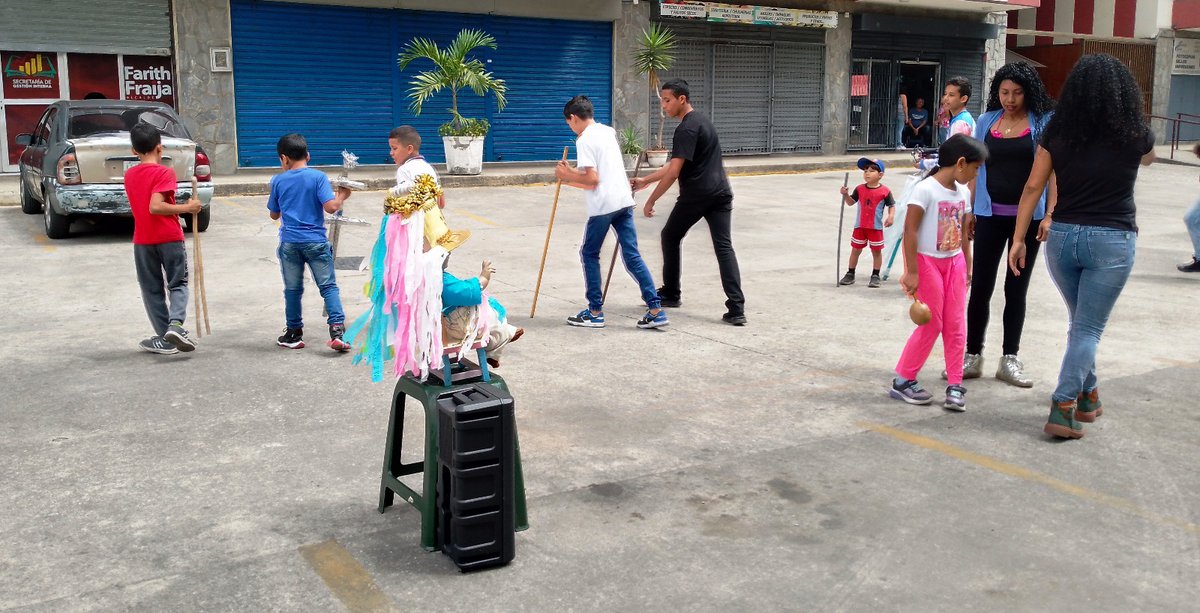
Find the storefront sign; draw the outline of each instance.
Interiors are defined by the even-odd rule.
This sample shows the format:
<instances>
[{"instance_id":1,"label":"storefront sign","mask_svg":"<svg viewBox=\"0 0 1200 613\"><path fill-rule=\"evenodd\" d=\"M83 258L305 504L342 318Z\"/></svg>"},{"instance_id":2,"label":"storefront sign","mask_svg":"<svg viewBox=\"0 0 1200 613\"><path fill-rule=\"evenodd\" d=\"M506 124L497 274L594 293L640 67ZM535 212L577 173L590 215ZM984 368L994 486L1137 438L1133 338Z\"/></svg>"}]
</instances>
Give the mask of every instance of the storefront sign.
<instances>
[{"instance_id":1,"label":"storefront sign","mask_svg":"<svg viewBox=\"0 0 1200 613\"><path fill-rule=\"evenodd\" d=\"M129 100L154 101L163 102L173 107L175 102L171 58L156 56L124 56L124 66L122 74L122 87L125 98Z\"/></svg>"},{"instance_id":2,"label":"storefront sign","mask_svg":"<svg viewBox=\"0 0 1200 613\"><path fill-rule=\"evenodd\" d=\"M691 19L707 19L707 7L705 2L692 1L664 0L660 6L660 15L664 17Z\"/></svg>"},{"instance_id":3,"label":"storefront sign","mask_svg":"<svg viewBox=\"0 0 1200 613\"><path fill-rule=\"evenodd\" d=\"M1200 39L1192 39L1176 38L1174 42L1174 58L1172 68L1172 75L1200 75Z\"/></svg>"},{"instance_id":4,"label":"storefront sign","mask_svg":"<svg viewBox=\"0 0 1200 613\"><path fill-rule=\"evenodd\" d=\"M863 74L860 74L851 76L851 97L864 97L869 95L870 87L870 79L869 75Z\"/></svg>"},{"instance_id":5,"label":"storefront sign","mask_svg":"<svg viewBox=\"0 0 1200 613\"><path fill-rule=\"evenodd\" d=\"M57 54L33 52L32 53L6 52L0 58L3 62L4 83L3 85L4 97L23 99L59 99L59 72L57 68Z\"/></svg>"},{"instance_id":6,"label":"storefront sign","mask_svg":"<svg viewBox=\"0 0 1200 613\"><path fill-rule=\"evenodd\" d=\"M838 20L836 11L819 11L750 5L740 5L710 2L700 2L676 0L660 0L660 16L687 19L706 19L711 22L720 23L740 23L767 26L814 27L821 28L836 28Z\"/></svg>"}]
</instances>

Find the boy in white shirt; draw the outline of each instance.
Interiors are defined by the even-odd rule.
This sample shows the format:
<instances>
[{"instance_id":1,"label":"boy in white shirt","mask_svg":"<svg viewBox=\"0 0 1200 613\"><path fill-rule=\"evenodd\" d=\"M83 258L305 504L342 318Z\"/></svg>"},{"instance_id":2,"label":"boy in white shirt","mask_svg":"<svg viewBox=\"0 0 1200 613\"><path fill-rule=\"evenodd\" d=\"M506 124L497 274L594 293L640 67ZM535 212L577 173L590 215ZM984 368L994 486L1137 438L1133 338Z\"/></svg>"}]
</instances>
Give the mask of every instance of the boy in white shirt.
<instances>
[{"instance_id":1,"label":"boy in white shirt","mask_svg":"<svg viewBox=\"0 0 1200 613\"><path fill-rule=\"evenodd\" d=\"M566 319L571 326L602 328L605 324L601 283L600 251L610 226L616 233L625 268L638 284L648 310L636 326L645 329L659 328L669 324L651 275L639 253L633 215L634 202L614 128L594 122L594 108L588 97L580 95L571 99L564 107L564 116L567 124L576 135L577 167L573 168L563 160L556 166L556 177L566 184L586 190L586 201L589 216L580 253L584 271L588 308Z\"/></svg>"},{"instance_id":2,"label":"boy in white shirt","mask_svg":"<svg viewBox=\"0 0 1200 613\"><path fill-rule=\"evenodd\" d=\"M434 169L420 153L422 140L416 129L408 125L402 125L391 130L388 138L391 157L397 165L396 174L396 186L389 188L389 195L402 196L409 192L414 185L417 177L424 174L431 175L440 187L440 179ZM438 202L439 208L445 208L444 196L438 195Z\"/></svg>"}]
</instances>

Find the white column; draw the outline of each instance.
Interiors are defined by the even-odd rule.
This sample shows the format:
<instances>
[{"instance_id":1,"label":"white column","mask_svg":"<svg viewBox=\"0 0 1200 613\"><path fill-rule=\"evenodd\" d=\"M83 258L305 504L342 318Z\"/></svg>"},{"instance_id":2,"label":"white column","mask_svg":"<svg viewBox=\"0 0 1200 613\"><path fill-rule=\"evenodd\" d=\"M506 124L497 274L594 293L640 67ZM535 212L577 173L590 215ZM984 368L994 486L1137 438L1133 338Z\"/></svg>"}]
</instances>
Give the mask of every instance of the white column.
<instances>
[{"instance_id":1,"label":"white column","mask_svg":"<svg viewBox=\"0 0 1200 613\"><path fill-rule=\"evenodd\" d=\"M1075 9L1074 0L1057 0L1055 6L1054 31L1059 32L1074 32L1074 21ZM1054 38L1054 44L1069 44L1074 41L1069 38Z\"/></svg>"},{"instance_id":2,"label":"white column","mask_svg":"<svg viewBox=\"0 0 1200 613\"><path fill-rule=\"evenodd\" d=\"M1112 36L1114 32L1115 4L1115 0L1095 0L1095 4L1093 28L1093 34L1100 36Z\"/></svg>"}]
</instances>

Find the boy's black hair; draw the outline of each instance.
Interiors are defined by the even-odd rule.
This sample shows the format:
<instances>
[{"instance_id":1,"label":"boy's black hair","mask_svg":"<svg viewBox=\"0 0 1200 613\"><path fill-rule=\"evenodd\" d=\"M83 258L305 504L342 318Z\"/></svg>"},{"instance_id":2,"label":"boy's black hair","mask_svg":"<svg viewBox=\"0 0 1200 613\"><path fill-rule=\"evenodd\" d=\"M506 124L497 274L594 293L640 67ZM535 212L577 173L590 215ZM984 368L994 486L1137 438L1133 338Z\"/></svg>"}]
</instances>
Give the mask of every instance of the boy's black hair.
<instances>
[{"instance_id":1,"label":"boy's black hair","mask_svg":"<svg viewBox=\"0 0 1200 613\"><path fill-rule=\"evenodd\" d=\"M985 165L990 158L989 150L984 143L970 136L963 134L955 134L941 144L938 150L938 165L931 170L929 174L933 174L948 164L952 166L956 164L960 158L972 163L978 162Z\"/></svg>"},{"instance_id":2,"label":"boy's black hair","mask_svg":"<svg viewBox=\"0 0 1200 613\"><path fill-rule=\"evenodd\" d=\"M659 91L671 91L675 97L686 97L690 102L690 90L686 81L682 79L670 79L662 84Z\"/></svg>"},{"instance_id":3,"label":"boy's black hair","mask_svg":"<svg viewBox=\"0 0 1200 613\"><path fill-rule=\"evenodd\" d=\"M577 95L567 102L563 109L564 118L569 118L572 114L582 120L588 120L594 118L594 106L588 97L584 95Z\"/></svg>"},{"instance_id":4,"label":"boy's black hair","mask_svg":"<svg viewBox=\"0 0 1200 613\"><path fill-rule=\"evenodd\" d=\"M412 145L415 151L419 151L421 147L422 141L421 137L418 131L410 125L402 125L391 130L389 134L389 139L394 139L405 145Z\"/></svg>"},{"instance_id":5,"label":"boy's black hair","mask_svg":"<svg viewBox=\"0 0 1200 613\"><path fill-rule=\"evenodd\" d=\"M970 97L972 94L972 87L970 82L964 77L961 76L957 76L950 79L946 82L946 85L953 85L957 87L961 96Z\"/></svg>"},{"instance_id":6,"label":"boy's black hair","mask_svg":"<svg viewBox=\"0 0 1200 613\"><path fill-rule=\"evenodd\" d=\"M130 136L132 148L139 154L147 154L152 152L161 142L161 135L158 129L154 126L145 122L139 122L132 127L130 131Z\"/></svg>"},{"instance_id":7,"label":"boy's black hair","mask_svg":"<svg viewBox=\"0 0 1200 613\"><path fill-rule=\"evenodd\" d=\"M303 135L296 133L290 133L280 138L277 144L277 153L291 160L297 161L301 161L307 158L308 153L306 140Z\"/></svg>"}]
</instances>

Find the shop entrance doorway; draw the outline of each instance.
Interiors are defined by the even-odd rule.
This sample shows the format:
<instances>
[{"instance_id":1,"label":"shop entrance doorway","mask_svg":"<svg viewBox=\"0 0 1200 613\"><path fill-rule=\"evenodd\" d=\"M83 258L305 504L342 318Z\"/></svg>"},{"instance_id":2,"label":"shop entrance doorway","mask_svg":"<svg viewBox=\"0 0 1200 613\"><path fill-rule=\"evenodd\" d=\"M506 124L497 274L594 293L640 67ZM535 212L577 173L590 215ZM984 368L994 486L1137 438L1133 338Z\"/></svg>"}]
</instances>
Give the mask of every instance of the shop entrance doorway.
<instances>
[{"instance_id":1,"label":"shop entrance doorway","mask_svg":"<svg viewBox=\"0 0 1200 613\"><path fill-rule=\"evenodd\" d=\"M905 126L900 144L910 147L922 146L929 147L938 145L938 118L940 106L940 66L938 62L910 60L900 60L898 64L900 93L905 94L908 104L908 116L910 124Z\"/></svg>"}]
</instances>

